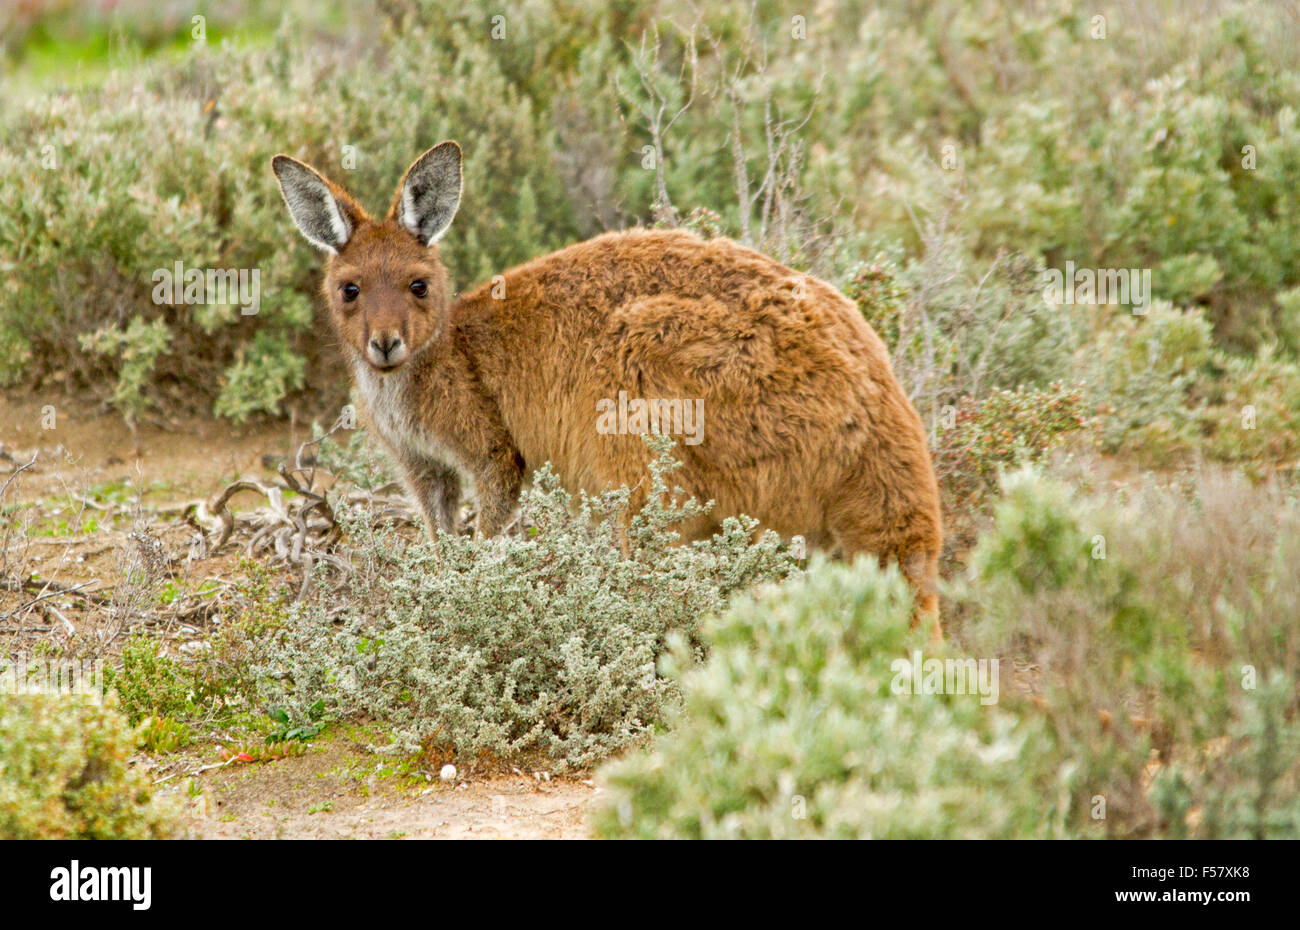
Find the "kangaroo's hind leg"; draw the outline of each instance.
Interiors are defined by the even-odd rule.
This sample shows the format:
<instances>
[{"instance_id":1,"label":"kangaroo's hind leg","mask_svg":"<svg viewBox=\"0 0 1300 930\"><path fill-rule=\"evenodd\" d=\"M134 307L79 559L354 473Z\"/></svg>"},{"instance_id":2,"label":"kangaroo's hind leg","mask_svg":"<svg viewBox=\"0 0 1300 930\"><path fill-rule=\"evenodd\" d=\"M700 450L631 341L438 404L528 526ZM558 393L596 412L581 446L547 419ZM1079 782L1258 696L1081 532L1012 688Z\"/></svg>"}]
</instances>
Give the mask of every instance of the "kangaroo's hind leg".
<instances>
[{"instance_id":1,"label":"kangaroo's hind leg","mask_svg":"<svg viewBox=\"0 0 1300 930\"><path fill-rule=\"evenodd\" d=\"M942 542L937 515L921 511L890 522L890 526L883 527L865 515L841 512L830 530L844 557L850 559L859 553L875 554L883 566L890 559L897 560L902 573L916 592L911 626L928 625L934 642L941 642L943 638L939 615L938 580L938 563Z\"/></svg>"}]
</instances>

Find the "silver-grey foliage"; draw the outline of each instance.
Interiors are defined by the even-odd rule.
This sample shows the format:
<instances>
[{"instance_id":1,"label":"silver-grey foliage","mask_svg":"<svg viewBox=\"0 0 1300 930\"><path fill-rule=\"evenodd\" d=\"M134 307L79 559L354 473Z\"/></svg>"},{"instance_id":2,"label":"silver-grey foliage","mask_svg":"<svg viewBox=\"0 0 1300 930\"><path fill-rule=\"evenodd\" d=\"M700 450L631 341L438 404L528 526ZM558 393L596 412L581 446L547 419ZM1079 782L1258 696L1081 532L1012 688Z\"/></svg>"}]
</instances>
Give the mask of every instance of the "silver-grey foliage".
<instances>
[{"instance_id":1,"label":"silver-grey foliage","mask_svg":"<svg viewBox=\"0 0 1300 930\"><path fill-rule=\"evenodd\" d=\"M656 438L650 502L622 528L629 495L627 488L574 502L547 465L537 472L534 487L525 494L526 534L483 541L441 534L431 543L407 544L389 529L358 521L351 531L361 559L345 600L322 593L291 610L286 625L268 635L258 669L268 701L305 716L307 708L322 699L329 717L370 717L392 725L393 742L376 749L410 752L427 743L450 747L463 756L489 753L500 759L545 758L554 769L585 768L645 737L678 695L677 686L658 675L656 664L670 630L695 640L701 617L722 610L733 592L788 575L796 565L774 532L754 539L754 523L730 519L711 540L676 546L674 527L706 507L670 491L671 441Z\"/></svg>"}]
</instances>

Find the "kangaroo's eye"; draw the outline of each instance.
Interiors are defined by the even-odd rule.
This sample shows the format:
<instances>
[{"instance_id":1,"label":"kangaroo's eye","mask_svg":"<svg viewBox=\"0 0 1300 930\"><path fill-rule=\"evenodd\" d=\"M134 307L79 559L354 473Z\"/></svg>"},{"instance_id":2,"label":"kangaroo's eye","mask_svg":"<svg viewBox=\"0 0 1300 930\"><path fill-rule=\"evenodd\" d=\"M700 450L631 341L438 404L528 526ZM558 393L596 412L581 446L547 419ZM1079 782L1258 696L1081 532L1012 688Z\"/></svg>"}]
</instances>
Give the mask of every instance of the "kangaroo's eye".
<instances>
[{"instance_id":1,"label":"kangaroo's eye","mask_svg":"<svg viewBox=\"0 0 1300 930\"><path fill-rule=\"evenodd\" d=\"M359 287L353 283L345 283L341 289L344 302L349 303L355 301L359 293Z\"/></svg>"},{"instance_id":2,"label":"kangaroo's eye","mask_svg":"<svg viewBox=\"0 0 1300 930\"><path fill-rule=\"evenodd\" d=\"M427 283L422 280L415 280L410 285L410 291L418 298L423 298L427 296L428 290Z\"/></svg>"}]
</instances>

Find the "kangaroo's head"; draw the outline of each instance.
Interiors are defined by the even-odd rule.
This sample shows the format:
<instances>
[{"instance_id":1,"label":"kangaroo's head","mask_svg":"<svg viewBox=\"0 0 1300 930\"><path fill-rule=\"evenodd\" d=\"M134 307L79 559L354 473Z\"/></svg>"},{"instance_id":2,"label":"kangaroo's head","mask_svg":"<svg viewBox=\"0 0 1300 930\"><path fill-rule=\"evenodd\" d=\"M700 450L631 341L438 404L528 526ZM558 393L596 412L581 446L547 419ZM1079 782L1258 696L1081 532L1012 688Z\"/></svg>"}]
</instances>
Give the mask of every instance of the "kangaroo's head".
<instances>
[{"instance_id":1,"label":"kangaroo's head","mask_svg":"<svg viewBox=\"0 0 1300 930\"><path fill-rule=\"evenodd\" d=\"M388 214L381 220L370 218L351 196L305 164L285 155L276 155L271 162L293 221L309 242L328 253L323 289L335 324L347 350L379 372L393 372L444 330L450 301L448 278L435 244L446 231L458 207L462 189L461 149L449 140L425 152L407 170Z\"/></svg>"}]
</instances>

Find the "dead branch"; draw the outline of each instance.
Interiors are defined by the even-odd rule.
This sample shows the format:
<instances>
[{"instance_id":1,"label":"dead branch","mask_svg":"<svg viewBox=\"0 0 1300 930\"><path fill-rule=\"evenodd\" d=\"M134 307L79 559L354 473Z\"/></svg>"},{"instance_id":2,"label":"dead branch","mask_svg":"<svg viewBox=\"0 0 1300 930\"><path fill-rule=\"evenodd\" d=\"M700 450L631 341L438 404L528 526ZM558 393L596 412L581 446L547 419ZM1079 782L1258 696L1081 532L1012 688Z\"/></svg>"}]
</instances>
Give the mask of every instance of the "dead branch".
<instances>
[{"instance_id":1,"label":"dead branch","mask_svg":"<svg viewBox=\"0 0 1300 930\"><path fill-rule=\"evenodd\" d=\"M660 62L661 40L657 24L652 28L653 44L647 47L647 35L643 32L638 50L633 50L633 60L645 99L639 99L623 88L616 73L614 77L615 90L641 117L650 135L655 158L656 188L655 212L659 221L675 226L679 224L680 217L669 196L666 185L664 142L667 133L694 102L698 83L698 57L694 32L689 33L685 42L683 60L674 83L677 87L687 86L686 101L669 116L671 104L669 94L660 84Z\"/></svg>"},{"instance_id":2,"label":"dead branch","mask_svg":"<svg viewBox=\"0 0 1300 930\"><path fill-rule=\"evenodd\" d=\"M194 501L182 510L182 520L199 530L190 560L211 557L234 539L242 541L245 555L250 558L269 556L271 563L287 564L301 571L302 579L298 594L300 600L309 591L313 570L317 564L328 564L344 575L352 571L350 562L336 551L343 536L335 506L370 508L381 519L390 519L414 526L419 524L403 498L386 495L398 486L391 483L373 492L355 491L329 498L317 480L335 477L313 461L304 463L304 452L341 428L339 422L328 432L299 446L292 467L282 462L277 469L279 480L270 482L254 479L235 480L209 501ZM265 506L237 512L230 506L236 495L248 492L266 499Z\"/></svg>"}]
</instances>

